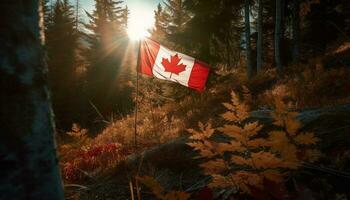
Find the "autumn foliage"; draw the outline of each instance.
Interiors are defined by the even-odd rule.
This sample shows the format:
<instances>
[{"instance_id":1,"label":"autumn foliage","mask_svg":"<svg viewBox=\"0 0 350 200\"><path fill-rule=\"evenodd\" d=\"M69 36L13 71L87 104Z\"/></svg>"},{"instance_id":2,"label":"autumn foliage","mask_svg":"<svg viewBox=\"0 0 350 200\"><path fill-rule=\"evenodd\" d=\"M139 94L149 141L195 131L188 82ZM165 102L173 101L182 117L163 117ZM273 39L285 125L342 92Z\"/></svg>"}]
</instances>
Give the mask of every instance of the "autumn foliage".
<instances>
[{"instance_id":1,"label":"autumn foliage","mask_svg":"<svg viewBox=\"0 0 350 200\"><path fill-rule=\"evenodd\" d=\"M304 161L315 161L320 153L314 148L318 141L313 133L305 132L300 131L301 127L301 123L296 119L298 113L290 111L287 105L281 99L276 99L275 106L275 110L272 114L274 130L267 133L263 131L264 126L257 121L250 118L248 102L250 101L249 93L245 93L244 97L245 101L241 101L237 93L231 92L231 102L222 104L228 109L222 116L227 123L218 128L213 128L211 124L205 125L199 123L200 132L189 128L191 135L188 145L198 152L198 158L205 158L205 161L200 165L205 174L212 176L212 180L209 186L213 188L234 188L243 193L250 194L253 189L263 189L265 180L277 183L282 183L292 170L296 170L302 165Z\"/></svg>"},{"instance_id":2,"label":"autumn foliage","mask_svg":"<svg viewBox=\"0 0 350 200\"><path fill-rule=\"evenodd\" d=\"M72 131L66 133L73 138L74 141L68 144L60 145L59 152L61 161L63 177L66 180L71 182L81 180L85 178L90 178L94 176L98 173L103 171L115 165L124 159L126 155L130 154L130 150L118 143L113 142L107 143L98 143L87 136L87 129L82 129L77 125L73 123Z\"/></svg>"}]
</instances>

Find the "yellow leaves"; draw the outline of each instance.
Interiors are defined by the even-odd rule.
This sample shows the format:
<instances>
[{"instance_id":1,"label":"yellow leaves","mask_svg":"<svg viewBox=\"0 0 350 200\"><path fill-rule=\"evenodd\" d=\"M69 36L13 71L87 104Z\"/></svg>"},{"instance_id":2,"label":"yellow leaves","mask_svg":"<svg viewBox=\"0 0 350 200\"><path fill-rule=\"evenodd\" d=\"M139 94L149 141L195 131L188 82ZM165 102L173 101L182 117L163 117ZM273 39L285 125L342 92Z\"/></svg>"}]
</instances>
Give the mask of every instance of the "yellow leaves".
<instances>
[{"instance_id":1,"label":"yellow leaves","mask_svg":"<svg viewBox=\"0 0 350 200\"><path fill-rule=\"evenodd\" d=\"M299 130L301 126L301 123L297 120L295 119L297 114L298 113L291 112L293 113L288 113L284 121L285 121L285 127L288 134L289 132L289 135L294 136Z\"/></svg>"},{"instance_id":2,"label":"yellow leaves","mask_svg":"<svg viewBox=\"0 0 350 200\"><path fill-rule=\"evenodd\" d=\"M248 108L248 106L240 101L240 100L237 95L233 92L231 92L231 103L223 103L223 104L228 110L228 111L221 115L225 120L232 122L240 123L242 122L249 117Z\"/></svg>"},{"instance_id":3,"label":"yellow leaves","mask_svg":"<svg viewBox=\"0 0 350 200\"><path fill-rule=\"evenodd\" d=\"M167 193L164 189L155 178L148 176L144 176L140 177L136 177L137 180L151 190L154 195L155 195L157 199L164 200L187 200L190 198L190 194L184 192L178 191L171 191Z\"/></svg>"},{"instance_id":4,"label":"yellow leaves","mask_svg":"<svg viewBox=\"0 0 350 200\"><path fill-rule=\"evenodd\" d=\"M316 144L319 140L315 137L313 133L299 133L302 125L296 118L299 113L287 111L290 107L283 102L282 98L275 100L276 108L272 116L274 120L273 125L278 126L276 130L272 131L267 134L260 134L263 127L258 121L252 122L248 122L249 113L248 106L240 101L239 97L235 93L231 93L231 103L226 103L222 104L229 110L221 116L228 122L221 127L215 129L208 125L199 124L201 131L188 130L193 135L189 138L193 141L188 144L200 153L201 157L210 159L199 166L204 169L205 173L213 176L209 187L234 187L238 188L244 193L250 193L250 186L262 188L264 179L279 183L283 181L289 170L297 169L301 164L303 160L314 161L318 158L319 152L307 146ZM222 133L221 138L212 137L216 129ZM245 91L244 98L250 99L250 95L249 91ZM229 138L229 140L222 141L223 138Z\"/></svg>"},{"instance_id":5,"label":"yellow leaves","mask_svg":"<svg viewBox=\"0 0 350 200\"><path fill-rule=\"evenodd\" d=\"M235 125L224 125L224 126L217 129L221 132L222 132L227 135L233 138L238 141L243 141L244 139L243 134L242 136L243 129Z\"/></svg>"},{"instance_id":6,"label":"yellow leaves","mask_svg":"<svg viewBox=\"0 0 350 200\"><path fill-rule=\"evenodd\" d=\"M231 177L234 183L236 183L241 190L246 193L251 193L249 186L253 186L257 187L262 188L262 177L255 173L250 172L246 171L239 171L231 175Z\"/></svg>"},{"instance_id":7,"label":"yellow leaves","mask_svg":"<svg viewBox=\"0 0 350 200\"><path fill-rule=\"evenodd\" d=\"M201 164L200 165L204 170L205 168L205 172L211 174L216 173L214 174L219 173L225 171L226 167L225 161L222 159L214 159L216 160L211 160Z\"/></svg>"},{"instance_id":8,"label":"yellow leaves","mask_svg":"<svg viewBox=\"0 0 350 200\"><path fill-rule=\"evenodd\" d=\"M190 139L195 140L202 140L211 137L215 131L215 129L213 129L211 124L210 123L206 126L199 122L198 125L200 127L200 131L197 131L193 129L187 129L188 132L192 134L192 136L190 136Z\"/></svg>"},{"instance_id":9,"label":"yellow leaves","mask_svg":"<svg viewBox=\"0 0 350 200\"><path fill-rule=\"evenodd\" d=\"M271 131L269 138L271 146L272 151L280 154L284 162L284 167L287 168L295 169L298 167L297 150L296 146L290 142L285 132L281 131L273 131L272 133Z\"/></svg>"},{"instance_id":10,"label":"yellow leaves","mask_svg":"<svg viewBox=\"0 0 350 200\"><path fill-rule=\"evenodd\" d=\"M253 148L257 148L262 147L269 146L269 142L265 139L261 138L256 138L258 139L253 139L248 141L247 144L248 147Z\"/></svg>"},{"instance_id":11,"label":"yellow leaves","mask_svg":"<svg viewBox=\"0 0 350 200\"><path fill-rule=\"evenodd\" d=\"M252 163L256 169L262 169L277 168L281 166L281 160L275 156L276 155L269 152L259 151L261 152L253 153L251 154L252 162Z\"/></svg>"},{"instance_id":12,"label":"yellow leaves","mask_svg":"<svg viewBox=\"0 0 350 200\"><path fill-rule=\"evenodd\" d=\"M247 150L241 143L233 140L229 142L231 143L215 143L214 146L219 153L222 154L226 152L233 152L231 153L238 152L242 152Z\"/></svg>"},{"instance_id":13,"label":"yellow leaves","mask_svg":"<svg viewBox=\"0 0 350 200\"><path fill-rule=\"evenodd\" d=\"M263 126L261 124L260 126L258 122L255 122L251 123L246 123L244 126L243 131L244 129L244 133L247 137L251 138L250 137L257 135L260 130L261 130Z\"/></svg>"},{"instance_id":14,"label":"yellow leaves","mask_svg":"<svg viewBox=\"0 0 350 200\"><path fill-rule=\"evenodd\" d=\"M313 133L305 132L307 133L301 133L297 135L294 139L295 142L302 145L312 145L316 144L319 140L319 139L315 137Z\"/></svg>"},{"instance_id":15,"label":"yellow leaves","mask_svg":"<svg viewBox=\"0 0 350 200\"><path fill-rule=\"evenodd\" d=\"M216 155L213 151L212 153L211 147L210 149L208 145L207 147L203 142L198 141L200 142L190 142L186 144L193 148L194 148L194 150L198 151L201 156L202 157L211 158L215 156Z\"/></svg>"},{"instance_id":16,"label":"yellow leaves","mask_svg":"<svg viewBox=\"0 0 350 200\"><path fill-rule=\"evenodd\" d=\"M212 175L212 180L209 184L209 187L216 188L220 187L222 188L231 187L233 183L226 177L219 174L212 174L211 177Z\"/></svg>"},{"instance_id":17,"label":"yellow leaves","mask_svg":"<svg viewBox=\"0 0 350 200\"><path fill-rule=\"evenodd\" d=\"M231 162L236 164L237 165L245 165L252 166L252 162L251 159L247 159L241 156L233 155L231 158Z\"/></svg>"}]
</instances>

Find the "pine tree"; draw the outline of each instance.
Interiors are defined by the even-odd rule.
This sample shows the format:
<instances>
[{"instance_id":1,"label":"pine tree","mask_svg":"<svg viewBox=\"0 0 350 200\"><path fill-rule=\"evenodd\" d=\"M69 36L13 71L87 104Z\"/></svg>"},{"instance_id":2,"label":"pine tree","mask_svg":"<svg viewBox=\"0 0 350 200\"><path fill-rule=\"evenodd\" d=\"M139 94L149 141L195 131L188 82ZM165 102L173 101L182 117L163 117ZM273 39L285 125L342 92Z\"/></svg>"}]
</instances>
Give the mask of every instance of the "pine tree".
<instances>
[{"instance_id":1,"label":"pine tree","mask_svg":"<svg viewBox=\"0 0 350 200\"><path fill-rule=\"evenodd\" d=\"M245 20L245 35L246 51L246 55L247 71L247 75L248 79L251 79L253 75L253 66L251 52L250 32L250 0L245 0L244 6Z\"/></svg>"},{"instance_id":2,"label":"pine tree","mask_svg":"<svg viewBox=\"0 0 350 200\"><path fill-rule=\"evenodd\" d=\"M57 0L55 4L52 19L47 28L47 43L48 55L49 77L50 85L52 92L53 107L55 114L58 127L63 128L69 128L74 121L79 119L74 115L78 112L76 109L80 103L74 102L76 99L75 95L77 90L76 87L76 52L78 45L78 34L75 27L76 24L75 19L74 9L68 0L61 1Z\"/></svg>"},{"instance_id":3,"label":"pine tree","mask_svg":"<svg viewBox=\"0 0 350 200\"><path fill-rule=\"evenodd\" d=\"M0 100L0 119L1 129L0 152L1 173L0 184L0 199L32 200L36 199L53 200L64 200L64 195L59 170L56 153L54 137L54 127L49 95L47 88L47 71L43 51L44 38L40 1L36 0L28 0L24 1L6 0L1 2L1 11L0 16L2 28L6 27L6 31L0 31L0 41L7 41L1 45L0 52L0 88L2 93Z\"/></svg>"},{"instance_id":4,"label":"pine tree","mask_svg":"<svg viewBox=\"0 0 350 200\"><path fill-rule=\"evenodd\" d=\"M262 67L262 63L263 47L263 11L263 0L258 0L258 30L257 28L258 33L257 50L257 73L260 73Z\"/></svg>"},{"instance_id":5,"label":"pine tree","mask_svg":"<svg viewBox=\"0 0 350 200\"><path fill-rule=\"evenodd\" d=\"M155 19L154 28L151 33L153 38L158 41L161 42L167 42L165 41L166 35L166 28L168 23L168 14L164 12L164 10L161 4L159 3L157 7L157 10L154 11L154 17Z\"/></svg>"},{"instance_id":6,"label":"pine tree","mask_svg":"<svg viewBox=\"0 0 350 200\"><path fill-rule=\"evenodd\" d=\"M283 1L285 0L276 0L276 16L275 21L276 19L275 26L275 57L276 67L279 72L282 72L282 68L281 53L281 46L282 28L282 17Z\"/></svg>"},{"instance_id":7,"label":"pine tree","mask_svg":"<svg viewBox=\"0 0 350 200\"><path fill-rule=\"evenodd\" d=\"M299 0L293 0L292 10L293 14L292 28L293 42L293 59L294 63L298 63L299 62L300 52L300 30L300 19L299 15L300 11L300 4Z\"/></svg>"},{"instance_id":8,"label":"pine tree","mask_svg":"<svg viewBox=\"0 0 350 200\"><path fill-rule=\"evenodd\" d=\"M89 18L89 23L84 25L88 31L85 35L85 39L89 44L88 49L83 53L88 63L86 75L87 87L87 99L95 105L103 115L110 116L111 112L122 113L130 108L130 105L126 106L117 106L124 97L122 94L118 94L120 87L118 84L118 74L119 76L121 62L124 56L125 49L127 48L126 40L125 19L125 8L121 7L122 1L104 0L95 0L95 9L92 14L86 13ZM91 109L91 115L95 115L96 113L94 109Z\"/></svg>"}]
</instances>

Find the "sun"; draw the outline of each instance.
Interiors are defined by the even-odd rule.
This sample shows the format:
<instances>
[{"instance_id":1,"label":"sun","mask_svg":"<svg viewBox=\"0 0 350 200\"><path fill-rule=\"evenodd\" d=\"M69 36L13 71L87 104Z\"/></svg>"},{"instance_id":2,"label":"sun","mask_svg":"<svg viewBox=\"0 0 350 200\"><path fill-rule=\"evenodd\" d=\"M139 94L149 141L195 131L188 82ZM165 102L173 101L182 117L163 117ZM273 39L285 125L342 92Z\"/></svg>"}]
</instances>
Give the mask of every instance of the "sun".
<instances>
[{"instance_id":1,"label":"sun","mask_svg":"<svg viewBox=\"0 0 350 200\"><path fill-rule=\"evenodd\" d=\"M143 38L143 37L147 37L150 36L149 29L153 26L154 22L154 17L152 12L147 12L147 10L144 10L140 7L138 7L131 10L129 21L128 24L127 33L130 39L133 40L139 40Z\"/></svg>"}]
</instances>

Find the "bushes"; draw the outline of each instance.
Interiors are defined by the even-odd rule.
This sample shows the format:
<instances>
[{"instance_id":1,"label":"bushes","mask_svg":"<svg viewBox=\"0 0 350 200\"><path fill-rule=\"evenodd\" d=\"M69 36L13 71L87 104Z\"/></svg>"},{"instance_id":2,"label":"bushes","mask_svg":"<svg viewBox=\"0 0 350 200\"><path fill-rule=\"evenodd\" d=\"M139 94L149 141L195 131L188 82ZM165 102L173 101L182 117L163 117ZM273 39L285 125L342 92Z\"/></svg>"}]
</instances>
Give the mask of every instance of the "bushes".
<instances>
[{"instance_id":1,"label":"bushes","mask_svg":"<svg viewBox=\"0 0 350 200\"><path fill-rule=\"evenodd\" d=\"M70 182L74 181L78 181L83 179L87 177L92 177L97 173L108 169L114 166L118 163L125 158L126 155L130 154L130 150L118 143L112 142L100 143L88 137L86 129L81 129L77 124L73 124L72 131L66 133L73 138L73 141L67 144L60 145L59 148L60 164L61 162L63 176L65 180Z\"/></svg>"},{"instance_id":2,"label":"bushes","mask_svg":"<svg viewBox=\"0 0 350 200\"><path fill-rule=\"evenodd\" d=\"M281 99L275 99L275 111L272 116L274 120L273 124L275 128L267 133L262 132L263 126L257 121L251 121L249 118L249 106L245 102L250 101L246 92L244 103L236 94L232 92L230 103L224 103L224 106L229 110L221 116L228 122L220 128L212 128L210 124L206 126L199 122L200 131L189 129L192 134L188 145L194 148L199 154L199 158L203 158L206 160L200 165L203 169L204 173L211 176L212 180L209 186L216 188L233 188L243 193L251 194L253 189L262 191L267 190L264 186L266 181L278 183L282 183L292 170L297 170L303 161L316 161L320 153L316 150L314 145L317 144L318 140L313 133L303 132L300 131L301 123L295 119L298 113L294 112L290 112L288 107Z\"/></svg>"}]
</instances>

